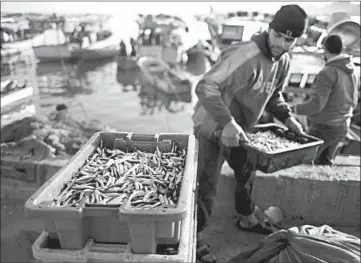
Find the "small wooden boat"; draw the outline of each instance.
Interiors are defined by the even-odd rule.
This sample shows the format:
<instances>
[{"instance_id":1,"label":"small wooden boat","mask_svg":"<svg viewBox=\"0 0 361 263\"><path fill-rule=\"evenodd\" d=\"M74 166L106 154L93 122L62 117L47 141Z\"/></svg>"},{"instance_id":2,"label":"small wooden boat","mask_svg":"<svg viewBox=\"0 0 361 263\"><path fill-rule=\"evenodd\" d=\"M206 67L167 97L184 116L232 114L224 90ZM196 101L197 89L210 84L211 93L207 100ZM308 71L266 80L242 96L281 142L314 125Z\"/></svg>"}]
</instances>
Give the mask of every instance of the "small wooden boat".
<instances>
[{"instance_id":1,"label":"small wooden boat","mask_svg":"<svg viewBox=\"0 0 361 263\"><path fill-rule=\"evenodd\" d=\"M165 62L156 58L150 57L142 57L138 60L138 64L140 71L138 75L139 82L141 86L151 86L160 92L179 99L181 101L187 102L191 102L191 96L192 84L188 76L184 72L173 69Z\"/></svg>"}]
</instances>

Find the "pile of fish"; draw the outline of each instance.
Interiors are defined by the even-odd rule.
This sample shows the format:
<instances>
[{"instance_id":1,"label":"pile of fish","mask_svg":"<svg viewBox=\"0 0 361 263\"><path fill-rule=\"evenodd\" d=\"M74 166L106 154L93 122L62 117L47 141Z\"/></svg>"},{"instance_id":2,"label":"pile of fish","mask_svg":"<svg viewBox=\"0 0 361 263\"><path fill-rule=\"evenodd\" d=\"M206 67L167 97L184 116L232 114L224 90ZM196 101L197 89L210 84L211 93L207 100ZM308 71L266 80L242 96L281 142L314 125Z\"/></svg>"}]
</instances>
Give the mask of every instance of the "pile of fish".
<instances>
[{"instance_id":1,"label":"pile of fish","mask_svg":"<svg viewBox=\"0 0 361 263\"><path fill-rule=\"evenodd\" d=\"M148 209L162 207L176 207L177 205L185 166L186 156L186 150L180 148L173 143L171 152L162 152L157 148L155 152L151 153L138 150L130 152L126 152L119 149L108 149L102 146L102 142L93 155L88 158L85 163L64 187L58 196L54 199L53 206L68 207L81 207L85 204L103 206L113 205L120 206L125 200L129 200L131 207L135 208Z\"/></svg>"},{"instance_id":2,"label":"pile of fish","mask_svg":"<svg viewBox=\"0 0 361 263\"><path fill-rule=\"evenodd\" d=\"M302 143L295 140L290 140L290 139L283 136L279 136L279 135L271 131L257 131L259 132L251 133L247 133L246 131L247 138L248 136L249 142L246 144L249 146L257 149L264 152L269 153L275 152L278 151L294 149L300 146L301 144Z\"/></svg>"}]
</instances>

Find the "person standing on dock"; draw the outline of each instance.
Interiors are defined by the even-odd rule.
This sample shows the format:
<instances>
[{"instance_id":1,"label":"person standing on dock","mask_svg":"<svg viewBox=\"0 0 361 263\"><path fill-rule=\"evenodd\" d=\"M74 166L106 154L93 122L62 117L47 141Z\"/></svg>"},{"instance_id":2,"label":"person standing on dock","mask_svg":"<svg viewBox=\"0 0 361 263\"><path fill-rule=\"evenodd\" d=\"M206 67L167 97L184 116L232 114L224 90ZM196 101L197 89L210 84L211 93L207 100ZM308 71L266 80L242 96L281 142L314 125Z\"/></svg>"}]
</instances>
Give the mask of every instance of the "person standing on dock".
<instances>
[{"instance_id":1,"label":"person standing on dock","mask_svg":"<svg viewBox=\"0 0 361 263\"><path fill-rule=\"evenodd\" d=\"M137 51L138 49L136 41L132 38L130 38L130 42L131 50L130 56L133 57L137 56Z\"/></svg>"},{"instance_id":2,"label":"person standing on dock","mask_svg":"<svg viewBox=\"0 0 361 263\"><path fill-rule=\"evenodd\" d=\"M339 143L346 137L348 129L351 123L352 113L358 102L358 89L359 81L355 73L355 67L349 55L343 54L343 43L341 37L337 35L331 35L325 41L324 48L324 59L326 63L325 67L317 75L311 87L312 91L308 100L301 104L297 104L292 107L294 113L307 116L311 124L309 130L309 134L324 140L324 144L319 147L315 161L315 164L324 165L331 165L337 151Z\"/></svg>"},{"instance_id":3,"label":"person standing on dock","mask_svg":"<svg viewBox=\"0 0 361 263\"><path fill-rule=\"evenodd\" d=\"M127 56L127 52L126 45L123 40L121 40L119 45L120 47L120 51L119 49L120 55L121 56L127 57L125 56Z\"/></svg>"},{"instance_id":4,"label":"person standing on dock","mask_svg":"<svg viewBox=\"0 0 361 263\"><path fill-rule=\"evenodd\" d=\"M224 51L216 63L203 77L197 85L195 91L198 98L193 115L194 133L199 142L198 168L197 172L198 180L197 259L201 262L216 262L216 258L204 240L203 233L206 227L214 205L222 164L226 160L234 171L236 180L235 201L235 207L239 217L236 223L237 228L241 230L265 234L270 234L271 230L265 228L255 215L257 207L252 203L251 194L255 170L246 160L246 150L240 147L240 141L248 141L245 130L254 126L257 122L265 109L286 125L290 130L299 134L304 133L301 125L291 115L290 109L282 95L283 85L290 68L290 57L288 53L295 44L298 38L304 33L308 23L308 17L304 10L297 5L285 5L277 12L269 25L268 31L253 36L251 40L233 45Z\"/></svg>"}]
</instances>

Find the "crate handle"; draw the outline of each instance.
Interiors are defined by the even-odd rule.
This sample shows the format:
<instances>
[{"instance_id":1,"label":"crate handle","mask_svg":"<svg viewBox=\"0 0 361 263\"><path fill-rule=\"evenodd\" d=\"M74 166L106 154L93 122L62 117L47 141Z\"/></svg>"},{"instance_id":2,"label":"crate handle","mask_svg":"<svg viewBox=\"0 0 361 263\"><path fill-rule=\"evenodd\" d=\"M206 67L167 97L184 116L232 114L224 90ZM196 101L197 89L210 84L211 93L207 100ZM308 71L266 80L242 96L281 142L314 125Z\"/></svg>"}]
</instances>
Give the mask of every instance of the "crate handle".
<instances>
[{"instance_id":1,"label":"crate handle","mask_svg":"<svg viewBox=\"0 0 361 263\"><path fill-rule=\"evenodd\" d=\"M147 142L151 141L152 142L157 141L157 139L156 134L132 134L131 139L133 141L149 141Z\"/></svg>"}]
</instances>

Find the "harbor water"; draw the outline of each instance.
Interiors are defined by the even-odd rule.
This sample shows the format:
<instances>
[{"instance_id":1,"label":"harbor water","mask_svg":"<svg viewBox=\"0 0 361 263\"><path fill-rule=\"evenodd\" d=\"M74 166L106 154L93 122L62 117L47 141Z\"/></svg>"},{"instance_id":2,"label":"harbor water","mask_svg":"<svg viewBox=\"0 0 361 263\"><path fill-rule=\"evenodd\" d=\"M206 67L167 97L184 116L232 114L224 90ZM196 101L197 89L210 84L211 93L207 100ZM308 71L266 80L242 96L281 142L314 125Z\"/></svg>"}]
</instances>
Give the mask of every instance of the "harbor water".
<instances>
[{"instance_id":1,"label":"harbor water","mask_svg":"<svg viewBox=\"0 0 361 263\"><path fill-rule=\"evenodd\" d=\"M192 125L191 116L194 102L183 102L176 98L168 98L166 94L162 94L146 86L141 89L139 85L123 85L123 78L136 78L136 72L127 72L126 74L117 68L116 58L98 61L80 61L72 64L59 62L49 63L36 63L35 59L30 59L31 55L24 53L10 63L3 62L1 80L15 79L21 84L25 82L34 88L34 94L32 100L38 116L46 116L55 110L57 104L66 103L69 107L69 112L71 117L77 120L96 120L119 131L130 131L139 133L175 132L188 133L192 132ZM195 84L200 77L190 74L191 79ZM193 64L190 68L198 70ZM192 100L196 97L192 95Z\"/></svg>"}]
</instances>

